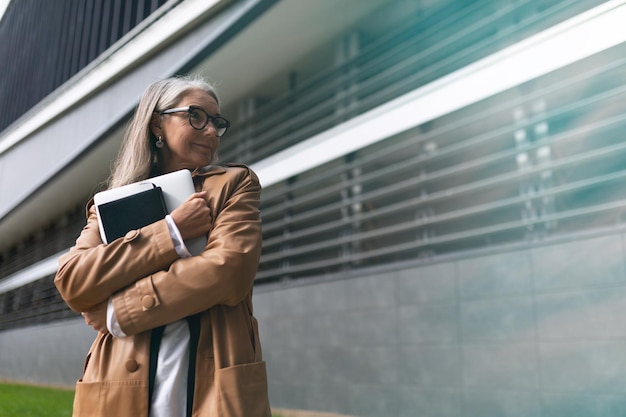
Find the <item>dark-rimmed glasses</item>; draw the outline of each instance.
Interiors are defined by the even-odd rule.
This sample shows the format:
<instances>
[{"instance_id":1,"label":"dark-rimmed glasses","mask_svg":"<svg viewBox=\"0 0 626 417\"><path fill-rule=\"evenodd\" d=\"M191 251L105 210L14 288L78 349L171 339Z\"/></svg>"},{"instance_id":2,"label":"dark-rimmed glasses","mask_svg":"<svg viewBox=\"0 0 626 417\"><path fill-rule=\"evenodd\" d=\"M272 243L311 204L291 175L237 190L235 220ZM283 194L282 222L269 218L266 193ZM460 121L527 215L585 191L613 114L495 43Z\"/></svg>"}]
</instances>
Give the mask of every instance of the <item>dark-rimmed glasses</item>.
<instances>
[{"instance_id":1,"label":"dark-rimmed glasses","mask_svg":"<svg viewBox=\"0 0 626 417\"><path fill-rule=\"evenodd\" d=\"M220 116L214 116L210 115L200 107L192 106L168 109L158 112L161 115L179 112L187 112L190 125L197 130L204 130L210 121L215 128L217 137L222 137L230 126L230 122L226 119Z\"/></svg>"}]
</instances>

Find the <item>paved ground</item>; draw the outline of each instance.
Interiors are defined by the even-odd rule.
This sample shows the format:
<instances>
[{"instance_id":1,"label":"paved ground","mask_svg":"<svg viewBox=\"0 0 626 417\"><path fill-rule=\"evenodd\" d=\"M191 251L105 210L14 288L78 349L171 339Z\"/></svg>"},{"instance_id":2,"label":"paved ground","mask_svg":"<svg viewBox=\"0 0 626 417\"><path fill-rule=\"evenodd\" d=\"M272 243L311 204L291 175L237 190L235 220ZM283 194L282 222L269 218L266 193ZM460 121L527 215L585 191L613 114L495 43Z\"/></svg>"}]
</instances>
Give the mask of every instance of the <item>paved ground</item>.
<instances>
[{"instance_id":1,"label":"paved ground","mask_svg":"<svg viewBox=\"0 0 626 417\"><path fill-rule=\"evenodd\" d=\"M277 408L273 408L272 412L277 414L283 417L353 417L346 415L333 413L329 413L319 412L307 410L281 409Z\"/></svg>"}]
</instances>

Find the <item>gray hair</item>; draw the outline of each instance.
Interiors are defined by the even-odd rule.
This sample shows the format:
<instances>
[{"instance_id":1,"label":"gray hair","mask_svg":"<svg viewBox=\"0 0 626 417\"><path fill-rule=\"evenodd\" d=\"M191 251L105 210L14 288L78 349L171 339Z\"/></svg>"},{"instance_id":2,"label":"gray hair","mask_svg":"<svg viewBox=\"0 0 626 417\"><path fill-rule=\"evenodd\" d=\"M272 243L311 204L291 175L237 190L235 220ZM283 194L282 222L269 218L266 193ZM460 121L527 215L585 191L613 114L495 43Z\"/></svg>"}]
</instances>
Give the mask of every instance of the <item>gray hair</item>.
<instances>
[{"instance_id":1,"label":"gray hair","mask_svg":"<svg viewBox=\"0 0 626 417\"><path fill-rule=\"evenodd\" d=\"M219 100L214 87L201 78L183 77L174 77L151 83L144 93L125 133L120 150L114 162L108 182L108 188L113 188L143 180L158 173L156 139L150 128L150 123L155 111L162 110L173 107L180 101L185 94L191 90L203 90L213 97L219 105Z\"/></svg>"}]
</instances>

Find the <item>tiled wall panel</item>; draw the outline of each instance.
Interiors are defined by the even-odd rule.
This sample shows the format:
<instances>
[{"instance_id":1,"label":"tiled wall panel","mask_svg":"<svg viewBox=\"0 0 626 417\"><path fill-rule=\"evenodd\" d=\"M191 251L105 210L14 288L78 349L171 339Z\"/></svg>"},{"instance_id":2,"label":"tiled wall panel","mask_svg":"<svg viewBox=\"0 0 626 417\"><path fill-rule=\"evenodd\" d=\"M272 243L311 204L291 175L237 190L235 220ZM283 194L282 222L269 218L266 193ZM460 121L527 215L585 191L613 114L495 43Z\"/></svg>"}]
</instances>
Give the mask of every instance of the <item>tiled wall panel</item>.
<instances>
[{"instance_id":1,"label":"tiled wall panel","mask_svg":"<svg viewBox=\"0 0 626 417\"><path fill-rule=\"evenodd\" d=\"M481 256L340 280L258 287L255 293L255 313L259 320L263 350L268 366L271 399L275 407L319 410L357 416L456 417L543 417L578 416L609 417L626 415L626 289L624 235L618 234ZM0 379L20 379L31 382L72 385L82 369L82 360L93 334L78 318L53 325L0 332ZM67 339L82 341L71 344L76 350L62 349Z\"/></svg>"}]
</instances>

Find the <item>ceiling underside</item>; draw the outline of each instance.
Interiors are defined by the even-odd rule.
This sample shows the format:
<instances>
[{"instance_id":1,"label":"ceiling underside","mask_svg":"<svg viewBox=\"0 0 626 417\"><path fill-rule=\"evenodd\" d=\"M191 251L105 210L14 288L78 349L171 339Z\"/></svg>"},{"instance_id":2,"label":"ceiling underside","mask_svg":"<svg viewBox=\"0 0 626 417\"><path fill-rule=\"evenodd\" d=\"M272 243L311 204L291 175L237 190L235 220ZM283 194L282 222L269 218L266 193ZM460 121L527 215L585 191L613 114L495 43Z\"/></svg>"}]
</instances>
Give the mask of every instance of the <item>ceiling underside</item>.
<instances>
[{"instance_id":1,"label":"ceiling underside","mask_svg":"<svg viewBox=\"0 0 626 417\"><path fill-rule=\"evenodd\" d=\"M220 95L223 108L235 107L236 103L246 97L271 91L280 77L304 62L312 52L332 42L362 19L384 4L385 0L318 0L314 1L284 0L278 2L209 56L202 60L191 72L201 74L216 85ZM108 175L111 163L118 149L125 124L125 120L110 120L110 126L101 126L94 130L109 132L104 136L100 137L89 150L69 166L59 167L57 174L42 187L5 216L0 223L0 250L4 250L56 220L66 212L84 204L86 200ZM41 207L49 208L43 216Z\"/></svg>"}]
</instances>

